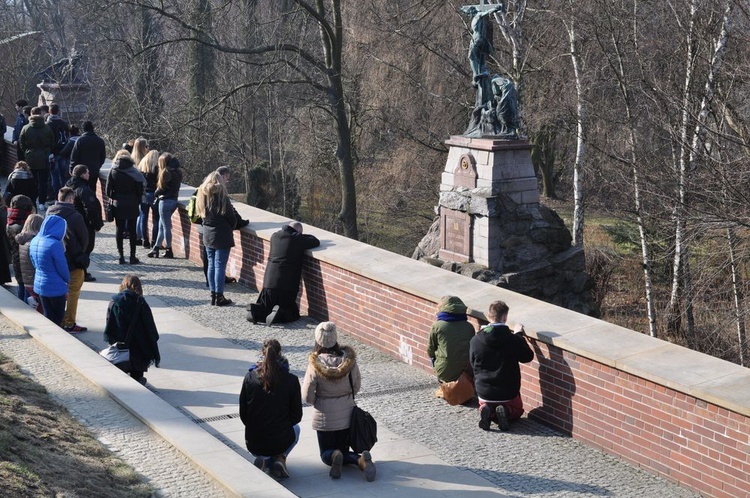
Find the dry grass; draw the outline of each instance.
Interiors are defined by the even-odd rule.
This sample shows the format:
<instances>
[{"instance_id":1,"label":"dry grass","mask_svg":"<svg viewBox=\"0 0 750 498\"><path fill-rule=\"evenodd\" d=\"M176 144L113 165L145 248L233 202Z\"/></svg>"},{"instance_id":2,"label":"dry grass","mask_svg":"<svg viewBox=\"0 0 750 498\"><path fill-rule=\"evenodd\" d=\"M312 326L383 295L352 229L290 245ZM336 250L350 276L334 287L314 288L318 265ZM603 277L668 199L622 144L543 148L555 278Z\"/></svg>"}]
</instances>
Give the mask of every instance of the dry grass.
<instances>
[{"instance_id":1,"label":"dry grass","mask_svg":"<svg viewBox=\"0 0 750 498\"><path fill-rule=\"evenodd\" d=\"M9 359L0 355L0 491L4 498L52 497L153 497L153 491L134 470L114 456L61 406L52 400L44 388L25 377Z\"/></svg>"}]
</instances>

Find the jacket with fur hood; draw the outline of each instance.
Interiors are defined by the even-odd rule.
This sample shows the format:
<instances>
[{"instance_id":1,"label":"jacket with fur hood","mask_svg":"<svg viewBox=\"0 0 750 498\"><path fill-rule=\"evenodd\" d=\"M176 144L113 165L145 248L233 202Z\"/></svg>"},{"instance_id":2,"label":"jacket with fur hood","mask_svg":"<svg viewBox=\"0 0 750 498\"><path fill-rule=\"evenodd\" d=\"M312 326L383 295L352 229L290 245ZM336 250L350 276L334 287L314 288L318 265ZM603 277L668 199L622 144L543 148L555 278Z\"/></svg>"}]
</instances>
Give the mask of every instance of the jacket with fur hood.
<instances>
[{"instance_id":1,"label":"jacket with fur hood","mask_svg":"<svg viewBox=\"0 0 750 498\"><path fill-rule=\"evenodd\" d=\"M359 392L361 385L361 376L356 360L356 354L353 349L347 346L342 346L341 350L343 354L339 356L326 353L312 353L309 357L309 361L302 388L302 398L314 407L312 426L313 430L326 432L347 429L350 425L351 413L354 403L349 377L350 372L355 395Z\"/></svg>"}]
</instances>

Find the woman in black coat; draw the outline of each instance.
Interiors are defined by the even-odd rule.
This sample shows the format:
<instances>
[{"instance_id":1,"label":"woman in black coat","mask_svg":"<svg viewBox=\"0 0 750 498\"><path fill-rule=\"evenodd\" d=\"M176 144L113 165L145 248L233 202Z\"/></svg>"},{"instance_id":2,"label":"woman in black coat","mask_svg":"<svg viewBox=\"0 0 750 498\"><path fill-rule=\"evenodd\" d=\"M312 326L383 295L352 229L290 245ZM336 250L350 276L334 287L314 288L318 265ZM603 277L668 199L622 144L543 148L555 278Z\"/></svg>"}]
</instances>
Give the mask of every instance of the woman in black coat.
<instances>
[{"instance_id":1,"label":"woman in black coat","mask_svg":"<svg viewBox=\"0 0 750 498\"><path fill-rule=\"evenodd\" d=\"M129 153L121 149L116 155L106 183L106 194L111 200L114 206L114 213L116 225L116 242L119 255L119 264L125 264L123 242L126 230L129 234L130 254L130 264L136 264L140 262L135 255L137 242L137 223L144 191L145 178L141 172L134 167L134 163Z\"/></svg>"},{"instance_id":2,"label":"woman in black coat","mask_svg":"<svg viewBox=\"0 0 750 498\"><path fill-rule=\"evenodd\" d=\"M132 378L145 385L146 379L143 375L152 363L158 368L160 363L160 356L158 345L159 336L151 309L144 298L140 279L134 275L128 275L123 278L120 288L120 292L114 296L108 307L104 337L108 344L112 345L118 342L123 342L130 350L130 374Z\"/></svg>"},{"instance_id":3,"label":"woman in black coat","mask_svg":"<svg viewBox=\"0 0 750 498\"><path fill-rule=\"evenodd\" d=\"M38 192L36 182L27 163L23 161L16 162L14 169L8 177L5 191L3 195L3 199L8 206L15 195L24 195L33 200L37 198Z\"/></svg>"},{"instance_id":4,"label":"woman in black coat","mask_svg":"<svg viewBox=\"0 0 750 498\"><path fill-rule=\"evenodd\" d=\"M264 341L261 352L261 360L250 368L244 379L240 395L240 417L245 427L245 437L247 450L255 457L255 465L262 470L271 472L274 477L281 478L289 477L286 465L286 458L299 440L300 429L298 425L302 417L301 389L298 378L289 372L288 360L282 356L280 343L274 338Z\"/></svg>"}]
</instances>

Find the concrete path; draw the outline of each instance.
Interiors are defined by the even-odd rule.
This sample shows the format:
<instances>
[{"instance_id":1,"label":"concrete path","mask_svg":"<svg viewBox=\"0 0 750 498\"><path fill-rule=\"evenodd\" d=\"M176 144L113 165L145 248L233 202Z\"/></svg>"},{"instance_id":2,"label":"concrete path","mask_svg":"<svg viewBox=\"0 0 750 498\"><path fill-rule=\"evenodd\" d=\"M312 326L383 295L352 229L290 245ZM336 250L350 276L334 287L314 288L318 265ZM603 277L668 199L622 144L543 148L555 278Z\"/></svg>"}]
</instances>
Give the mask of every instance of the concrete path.
<instances>
[{"instance_id":1,"label":"concrete path","mask_svg":"<svg viewBox=\"0 0 750 498\"><path fill-rule=\"evenodd\" d=\"M244 320L244 308L257 295L237 284L228 285L226 295L239 304L225 308L211 307L201 269L185 259L147 259L144 250L138 250L143 265L117 265L112 223L98 237L92 270L98 282L84 284L77 322L90 330L75 337L93 357L80 352L77 360L70 360L69 336L58 329L34 341L0 341L0 349L45 383L45 369L34 368L35 354L67 355L72 365L59 375L92 392L81 405L82 395L58 396L128 462L135 465L165 496L220 496L227 493L249 496L432 496L566 496L684 497L697 495L588 447L523 417L508 433L478 430L476 409L449 406L434 397L435 378L361 344L342 332L339 341L357 349L364 384L358 403L379 421L379 442L372 451L378 472L376 481L368 484L356 468L346 468L340 481L327 477L328 469L319 459L315 434L310 427L311 408L305 406L300 443L287 460L291 478L280 482L286 489L258 471L248 460L237 405L241 381L265 338L278 338L294 372L302 378L313 342L314 322L304 319L287 327L254 325ZM159 328L162 368L149 370L146 390L94 355L104 345L102 334L107 304L127 272L139 274ZM188 458L176 454L144 462L143 449L124 441L108 440L105 429L92 421L98 411L117 412L117 405L99 398L103 387L136 416L106 416L135 428L143 437L158 440L145 426L165 437ZM21 327L39 319L17 309L12 296L0 295L0 311ZM0 327L3 337L16 336L10 327ZM52 350L47 353L29 342L41 342ZM164 454L170 446L160 440ZM163 415L173 408L179 415ZM88 379L84 384L76 379L82 375ZM169 480L186 482L184 487ZM95 367L96 374L83 371ZM216 443L222 448L206 449Z\"/></svg>"}]
</instances>

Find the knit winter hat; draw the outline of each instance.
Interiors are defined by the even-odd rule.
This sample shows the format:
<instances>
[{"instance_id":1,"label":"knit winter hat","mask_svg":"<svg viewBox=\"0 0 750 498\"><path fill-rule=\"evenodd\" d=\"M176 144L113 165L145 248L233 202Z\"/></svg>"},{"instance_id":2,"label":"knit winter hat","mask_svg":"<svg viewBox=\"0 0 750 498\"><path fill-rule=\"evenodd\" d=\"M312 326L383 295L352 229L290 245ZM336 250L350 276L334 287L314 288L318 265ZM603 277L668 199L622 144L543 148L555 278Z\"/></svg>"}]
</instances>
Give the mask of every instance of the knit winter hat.
<instances>
[{"instance_id":1,"label":"knit winter hat","mask_svg":"<svg viewBox=\"0 0 750 498\"><path fill-rule=\"evenodd\" d=\"M335 322L322 322L316 327L315 334L315 343L324 348L332 348L337 342L337 332Z\"/></svg>"}]
</instances>

